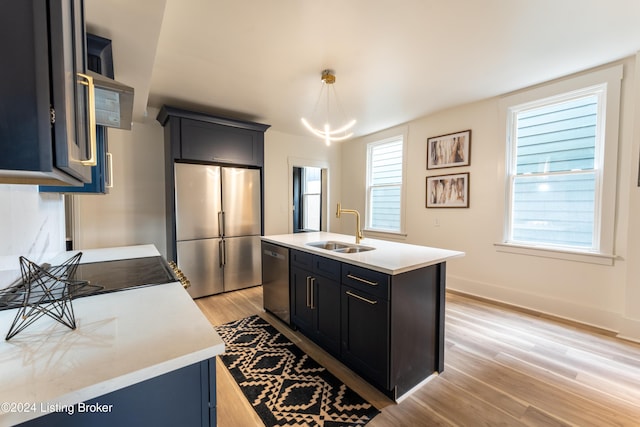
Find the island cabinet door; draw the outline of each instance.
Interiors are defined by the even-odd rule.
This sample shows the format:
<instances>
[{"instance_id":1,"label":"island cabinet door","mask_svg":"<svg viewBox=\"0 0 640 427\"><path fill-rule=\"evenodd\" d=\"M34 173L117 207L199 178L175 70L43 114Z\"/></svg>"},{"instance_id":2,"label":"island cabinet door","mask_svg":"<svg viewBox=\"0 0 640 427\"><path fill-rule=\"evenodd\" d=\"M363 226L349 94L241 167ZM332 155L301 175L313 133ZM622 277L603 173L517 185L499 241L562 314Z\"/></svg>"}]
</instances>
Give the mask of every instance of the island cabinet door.
<instances>
[{"instance_id":1,"label":"island cabinet door","mask_svg":"<svg viewBox=\"0 0 640 427\"><path fill-rule=\"evenodd\" d=\"M321 276L315 276L312 280L312 299L311 303L314 314L314 340L334 355L338 355L340 351L340 283Z\"/></svg>"},{"instance_id":2,"label":"island cabinet door","mask_svg":"<svg viewBox=\"0 0 640 427\"><path fill-rule=\"evenodd\" d=\"M347 365L370 381L386 390L390 389L389 370L390 344L389 331L389 301L355 288L342 285L341 290L341 358Z\"/></svg>"},{"instance_id":3,"label":"island cabinet door","mask_svg":"<svg viewBox=\"0 0 640 427\"><path fill-rule=\"evenodd\" d=\"M313 334L313 312L311 306L311 280L313 276L311 272L301 268L292 265L290 270L291 314L291 318L292 324L298 328L307 335Z\"/></svg>"}]
</instances>

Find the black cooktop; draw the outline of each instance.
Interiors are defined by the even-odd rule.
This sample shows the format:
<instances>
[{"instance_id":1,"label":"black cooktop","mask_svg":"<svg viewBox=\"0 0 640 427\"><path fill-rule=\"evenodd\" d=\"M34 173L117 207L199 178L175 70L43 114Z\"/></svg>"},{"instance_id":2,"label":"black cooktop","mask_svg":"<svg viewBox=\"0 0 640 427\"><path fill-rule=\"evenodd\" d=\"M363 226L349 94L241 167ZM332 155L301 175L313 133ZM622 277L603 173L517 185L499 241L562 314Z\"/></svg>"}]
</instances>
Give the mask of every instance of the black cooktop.
<instances>
[{"instance_id":1,"label":"black cooktop","mask_svg":"<svg viewBox=\"0 0 640 427\"><path fill-rule=\"evenodd\" d=\"M156 257L137 258L131 259L79 264L74 277L75 280L85 280L94 285L102 286L103 290L97 292L110 292L140 286L162 284L177 281L171 269L162 257L158 256Z\"/></svg>"},{"instance_id":2,"label":"black cooktop","mask_svg":"<svg viewBox=\"0 0 640 427\"><path fill-rule=\"evenodd\" d=\"M78 297L105 293L129 289L136 287L155 285L179 281L168 264L161 256L150 257L79 264L74 274L69 279L80 281L86 281L91 285L90 292L77 293L74 297ZM14 292L4 292L0 297L0 310L19 307L24 298L23 287L19 285L14 287Z\"/></svg>"}]
</instances>

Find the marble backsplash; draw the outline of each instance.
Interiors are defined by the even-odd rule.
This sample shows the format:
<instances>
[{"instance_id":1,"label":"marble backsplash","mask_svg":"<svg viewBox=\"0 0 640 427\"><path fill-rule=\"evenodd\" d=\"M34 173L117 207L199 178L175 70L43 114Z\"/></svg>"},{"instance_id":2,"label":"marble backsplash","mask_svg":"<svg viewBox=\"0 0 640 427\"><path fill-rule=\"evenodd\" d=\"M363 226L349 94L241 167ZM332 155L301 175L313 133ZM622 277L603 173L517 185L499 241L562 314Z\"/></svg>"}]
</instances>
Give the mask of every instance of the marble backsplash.
<instances>
[{"instance_id":1,"label":"marble backsplash","mask_svg":"<svg viewBox=\"0 0 640 427\"><path fill-rule=\"evenodd\" d=\"M62 195L53 193L40 193L37 186L29 185L12 185L0 184L0 289L11 284L20 277L19 256L24 256L35 263L44 263L65 250L65 232L64 201Z\"/></svg>"}]
</instances>

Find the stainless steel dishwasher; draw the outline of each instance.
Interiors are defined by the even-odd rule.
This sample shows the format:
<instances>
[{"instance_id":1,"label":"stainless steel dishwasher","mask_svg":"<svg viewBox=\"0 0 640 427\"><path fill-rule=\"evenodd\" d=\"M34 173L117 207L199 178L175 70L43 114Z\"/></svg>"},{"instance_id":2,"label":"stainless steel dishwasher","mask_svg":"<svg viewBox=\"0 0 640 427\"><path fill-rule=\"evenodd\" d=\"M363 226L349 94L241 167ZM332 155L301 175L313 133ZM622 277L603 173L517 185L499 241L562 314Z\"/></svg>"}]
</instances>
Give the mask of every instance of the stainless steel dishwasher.
<instances>
[{"instance_id":1,"label":"stainless steel dishwasher","mask_svg":"<svg viewBox=\"0 0 640 427\"><path fill-rule=\"evenodd\" d=\"M287 248L272 244L262 241L262 274L263 296L263 306L265 310L270 312L275 315L288 324L290 324L289 269L289 251Z\"/></svg>"}]
</instances>

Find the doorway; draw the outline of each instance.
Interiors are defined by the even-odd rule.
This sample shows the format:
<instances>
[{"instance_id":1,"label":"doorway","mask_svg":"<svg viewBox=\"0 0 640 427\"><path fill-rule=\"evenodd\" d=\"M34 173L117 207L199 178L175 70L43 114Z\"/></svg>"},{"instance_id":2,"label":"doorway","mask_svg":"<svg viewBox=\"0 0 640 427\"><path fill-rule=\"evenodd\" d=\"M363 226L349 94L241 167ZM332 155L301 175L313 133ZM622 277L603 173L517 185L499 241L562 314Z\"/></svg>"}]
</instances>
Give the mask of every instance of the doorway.
<instances>
[{"instance_id":1,"label":"doorway","mask_svg":"<svg viewBox=\"0 0 640 427\"><path fill-rule=\"evenodd\" d=\"M294 166L292 170L293 194L293 233L326 230L326 222L323 213L326 200L326 170L319 167L314 167L306 166L302 167Z\"/></svg>"}]
</instances>

